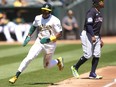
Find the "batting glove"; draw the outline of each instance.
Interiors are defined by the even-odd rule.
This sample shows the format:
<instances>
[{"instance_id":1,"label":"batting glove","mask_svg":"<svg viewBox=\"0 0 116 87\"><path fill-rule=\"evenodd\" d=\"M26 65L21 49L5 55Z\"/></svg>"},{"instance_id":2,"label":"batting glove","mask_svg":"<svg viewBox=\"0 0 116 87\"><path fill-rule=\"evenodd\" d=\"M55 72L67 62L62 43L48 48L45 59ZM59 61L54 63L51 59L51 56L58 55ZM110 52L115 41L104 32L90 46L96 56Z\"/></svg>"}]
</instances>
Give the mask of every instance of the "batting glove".
<instances>
[{"instance_id":1,"label":"batting glove","mask_svg":"<svg viewBox=\"0 0 116 87\"><path fill-rule=\"evenodd\" d=\"M30 35L29 37L28 35L24 41L23 46L26 46L27 44L31 39Z\"/></svg>"}]
</instances>

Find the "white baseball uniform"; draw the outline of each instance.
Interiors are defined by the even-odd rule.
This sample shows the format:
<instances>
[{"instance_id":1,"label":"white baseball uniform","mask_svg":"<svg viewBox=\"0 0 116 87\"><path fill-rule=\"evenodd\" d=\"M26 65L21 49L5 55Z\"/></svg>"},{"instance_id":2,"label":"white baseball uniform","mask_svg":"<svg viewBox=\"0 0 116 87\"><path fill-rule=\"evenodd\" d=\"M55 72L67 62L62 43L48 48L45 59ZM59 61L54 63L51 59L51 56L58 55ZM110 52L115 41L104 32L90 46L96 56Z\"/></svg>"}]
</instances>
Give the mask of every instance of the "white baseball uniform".
<instances>
[{"instance_id":1,"label":"white baseball uniform","mask_svg":"<svg viewBox=\"0 0 116 87\"><path fill-rule=\"evenodd\" d=\"M99 36L95 36L96 40L97 41L93 43L91 37L91 35L84 30L83 30L80 37L82 42L82 46L84 53L84 57L88 59L92 57L92 55L93 55L98 58L100 58L101 54L101 45L100 47L101 42Z\"/></svg>"},{"instance_id":2,"label":"white baseball uniform","mask_svg":"<svg viewBox=\"0 0 116 87\"><path fill-rule=\"evenodd\" d=\"M34 22L33 21L33 26L36 26L39 31L38 36L34 44L31 48L28 54L24 59L20 65L18 69L21 73L27 66L30 62L32 60L37 57L40 52L43 51L44 51L45 55L44 56L44 66L45 68L49 68L52 67L58 63L59 62L55 59L56 60L52 60L52 56L54 53L56 47L56 43L54 42L50 42L45 44L41 44L40 41L42 38L47 37L53 36L62 31L62 29L60 21L58 18L52 15L50 15L50 17L46 19L43 18L42 15L38 15L37 17L36 15Z\"/></svg>"}]
</instances>

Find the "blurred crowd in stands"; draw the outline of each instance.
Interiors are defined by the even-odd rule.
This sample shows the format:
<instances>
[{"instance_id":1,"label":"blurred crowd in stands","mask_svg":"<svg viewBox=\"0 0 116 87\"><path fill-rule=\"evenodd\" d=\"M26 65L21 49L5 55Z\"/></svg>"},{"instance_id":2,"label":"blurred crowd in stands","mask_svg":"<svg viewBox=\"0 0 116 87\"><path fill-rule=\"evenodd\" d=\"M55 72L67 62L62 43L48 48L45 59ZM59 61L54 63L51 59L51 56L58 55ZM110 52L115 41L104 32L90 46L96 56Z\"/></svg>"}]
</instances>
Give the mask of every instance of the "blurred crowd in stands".
<instances>
[{"instance_id":1,"label":"blurred crowd in stands","mask_svg":"<svg viewBox=\"0 0 116 87\"><path fill-rule=\"evenodd\" d=\"M7 18L7 14L5 12L1 12L3 13L0 13L0 35L4 35L4 37L2 36L0 36L1 41L2 40L6 40L8 42L12 42L17 41L22 43L27 35L29 31L30 28L30 24L26 23L24 19L21 17L21 13L19 12L18 11L17 16L14 20L13 18L13 21L11 21Z\"/></svg>"},{"instance_id":2,"label":"blurred crowd in stands","mask_svg":"<svg viewBox=\"0 0 116 87\"><path fill-rule=\"evenodd\" d=\"M0 41L12 42L17 41L23 43L23 42L27 35L29 31L31 23L27 23L24 19L23 17L22 19L22 14L19 9L19 11L17 11L16 15L17 17L11 20L8 17L7 12L1 11L0 9ZM67 6L72 2L77 1L75 0L0 0L0 7L8 7L6 6L21 7L32 6L33 4L33 6L37 5L41 5L47 2L51 3L52 5L56 5ZM66 39L65 37L64 39Z\"/></svg>"},{"instance_id":3,"label":"blurred crowd in stands","mask_svg":"<svg viewBox=\"0 0 116 87\"><path fill-rule=\"evenodd\" d=\"M59 6L63 5L61 6L66 6L75 1L78 1L76 0L0 0L0 6L13 6L18 7L27 6L31 6L40 5L45 3L48 2L53 5L61 5Z\"/></svg>"}]
</instances>

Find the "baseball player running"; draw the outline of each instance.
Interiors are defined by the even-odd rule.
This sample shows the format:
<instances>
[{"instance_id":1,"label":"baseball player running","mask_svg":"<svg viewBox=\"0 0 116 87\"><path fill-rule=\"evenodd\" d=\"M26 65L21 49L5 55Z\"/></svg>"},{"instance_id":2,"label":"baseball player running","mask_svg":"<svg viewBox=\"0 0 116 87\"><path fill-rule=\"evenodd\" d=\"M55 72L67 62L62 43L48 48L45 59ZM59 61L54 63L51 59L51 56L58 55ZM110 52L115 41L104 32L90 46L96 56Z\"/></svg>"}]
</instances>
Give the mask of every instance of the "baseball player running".
<instances>
[{"instance_id":1,"label":"baseball player running","mask_svg":"<svg viewBox=\"0 0 116 87\"><path fill-rule=\"evenodd\" d=\"M87 12L85 21L84 30L82 32L80 37L82 42L82 46L84 54L76 64L72 66L71 67L72 72L74 77L79 78L78 70L80 66L84 63L89 59L92 57L93 57L92 61L92 65L90 75L89 73L89 78L102 79L102 76L97 75L96 72L95 72L99 61L101 50L102 45L103 47L103 43L100 36L100 30L103 19L101 14L100 9L104 7L104 0L92 0L93 2L93 7Z\"/></svg>"},{"instance_id":2,"label":"baseball player running","mask_svg":"<svg viewBox=\"0 0 116 87\"><path fill-rule=\"evenodd\" d=\"M62 31L62 29L61 24L59 19L51 14L52 10L52 6L48 3L46 3L42 6L41 11L42 9L42 14L36 16L34 21L31 27L27 37L26 38L23 44L23 46L27 46L25 45L30 41L32 33L36 30L34 29L39 29L38 37L37 38L34 44L31 48L28 54L21 63L15 76L10 79L9 78L9 82L13 84L14 83L15 83L19 76L25 69L31 61L37 57L41 51L44 51L45 55L44 53L44 60L43 58L44 64L44 68L50 68L56 65L59 67L59 70L62 70L64 66L63 62L63 58L61 57L58 58L53 60L52 57L54 53L56 47L56 43L55 43L57 39L61 37Z\"/></svg>"}]
</instances>

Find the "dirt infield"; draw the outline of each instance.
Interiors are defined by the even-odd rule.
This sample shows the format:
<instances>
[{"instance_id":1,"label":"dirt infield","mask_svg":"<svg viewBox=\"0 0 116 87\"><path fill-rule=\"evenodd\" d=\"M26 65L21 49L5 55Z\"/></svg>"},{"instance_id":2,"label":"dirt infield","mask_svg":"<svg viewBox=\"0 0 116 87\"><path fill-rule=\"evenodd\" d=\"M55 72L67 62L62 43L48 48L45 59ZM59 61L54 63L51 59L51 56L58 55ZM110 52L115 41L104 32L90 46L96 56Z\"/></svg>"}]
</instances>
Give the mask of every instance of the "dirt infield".
<instances>
[{"instance_id":1,"label":"dirt infield","mask_svg":"<svg viewBox=\"0 0 116 87\"><path fill-rule=\"evenodd\" d=\"M106 44L111 44L116 43L116 36L111 36L113 37L102 37L103 42ZM61 44L65 42L65 44L73 44L76 43L74 44L81 43L81 41L79 40L60 40L56 43Z\"/></svg>"},{"instance_id":2,"label":"dirt infield","mask_svg":"<svg viewBox=\"0 0 116 87\"><path fill-rule=\"evenodd\" d=\"M87 73L80 75L80 79L77 79L73 77L74 78L70 78L58 83L55 84L57 85L51 85L48 87L116 87L116 66L108 66L97 70L97 74L102 75L103 75L103 79L97 80L89 79L88 77L89 73ZM106 44L111 44L116 43L116 37L103 37L102 39L105 45ZM77 41L65 41L65 43L73 43L71 44L77 43L81 43L79 40ZM63 41L59 41L61 42L57 42L59 43L63 43Z\"/></svg>"},{"instance_id":3,"label":"dirt infield","mask_svg":"<svg viewBox=\"0 0 116 87\"><path fill-rule=\"evenodd\" d=\"M106 44L116 43L116 36L111 36L113 37L102 37L103 42ZM59 44L63 44L61 43L66 44L78 44L82 42L79 40L58 40L57 43ZM0 41L0 45L6 45L11 44L9 45L19 44L23 44L18 42L13 42L9 43L9 42ZM34 42L35 41L30 41L29 44L33 44Z\"/></svg>"},{"instance_id":4,"label":"dirt infield","mask_svg":"<svg viewBox=\"0 0 116 87\"><path fill-rule=\"evenodd\" d=\"M108 67L101 68L97 70L97 73L101 75L103 75L103 79L98 79L100 80L95 79L97 80L93 79L89 79L88 77L89 73L87 73L80 75L80 79L77 79L73 77L74 78L70 78L61 82L57 83L53 85L48 86L51 87L116 87L116 66L106 66Z\"/></svg>"}]
</instances>

